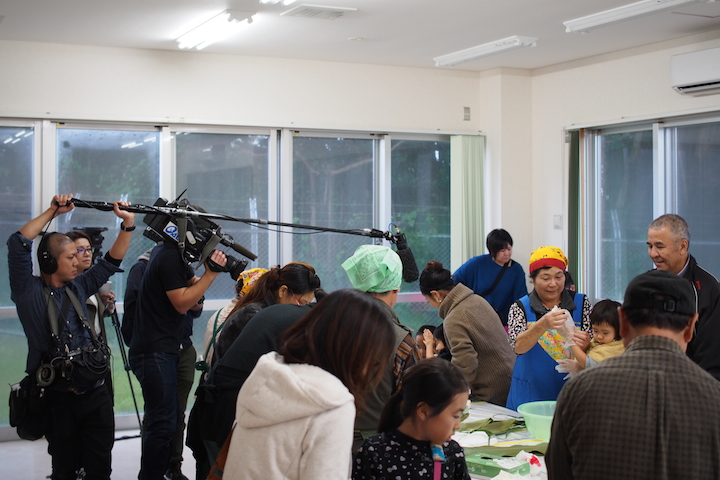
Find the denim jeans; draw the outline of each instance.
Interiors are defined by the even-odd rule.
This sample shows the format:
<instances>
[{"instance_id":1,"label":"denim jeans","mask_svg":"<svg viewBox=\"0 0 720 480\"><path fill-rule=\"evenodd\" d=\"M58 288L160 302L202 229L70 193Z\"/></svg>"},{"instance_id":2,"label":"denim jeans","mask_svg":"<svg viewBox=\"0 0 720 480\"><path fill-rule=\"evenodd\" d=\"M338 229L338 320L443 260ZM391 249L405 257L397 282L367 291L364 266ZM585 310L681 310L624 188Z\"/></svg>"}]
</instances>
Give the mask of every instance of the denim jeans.
<instances>
[{"instance_id":1,"label":"denim jeans","mask_svg":"<svg viewBox=\"0 0 720 480\"><path fill-rule=\"evenodd\" d=\"M196 358L196 349L191 345L180 352L179 361L177 370L178 386L178 394L180 413L180 421L173 438L171 448L170 464L175 463L181 463L183 459L182 455L184 447L184 436L185 428L184 415L187 405L187 401L193 385L196 370L194 366Z\"/></svg>"},{"instance_id":2,"label":"denim jeans","mask_svg":"<svg viewBox=\"0 0 720 480\"><path fill-rule=\"evenodd\" d=\"M145 406L145 425L142 438L142 448L141 467L139 475L139 480L161 480L166 471L170 457L170 445L174 434L180 421L181 412L178 405L177 382L177 369L179 354L174 354L157 352L153 353L131 351L129 359L130 366L141 384Z\"/></svg>"}]
</instances>

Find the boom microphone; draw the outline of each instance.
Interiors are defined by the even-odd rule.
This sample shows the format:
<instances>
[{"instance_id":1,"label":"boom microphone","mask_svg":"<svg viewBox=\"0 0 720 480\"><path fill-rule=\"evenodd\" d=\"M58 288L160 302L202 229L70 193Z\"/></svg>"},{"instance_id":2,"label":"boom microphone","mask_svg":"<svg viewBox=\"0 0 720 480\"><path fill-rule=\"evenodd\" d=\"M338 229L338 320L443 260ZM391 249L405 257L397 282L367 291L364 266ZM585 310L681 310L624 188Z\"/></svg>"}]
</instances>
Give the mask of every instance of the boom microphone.
<instances>
[{"instance_id":1,"label":"boom microphone","mask_svg":"<svg viewBox=\"0 0 720 480\"><path fill-rule=\"evenodd\" d=\"M400 258L403 267L402 274L403 280L407 283L411 283L419 279L419 271L413 254L410 248L409 248L405 234L400 232L399 228L395 225L395 235L393 235L391 241L397 246L397 253Z\"/></svg>"},{"instance_id":2,"label":"boom microphone","mask_svg":"<svg viewBox=\"0 0 720 480\"><path fill-rule=\"evenodd\" d=\"M252 260L257 260L258 256L241 245L233 241L232 237L226 236L228 235L223 235L219 242L223 245L231 248L235 251L248 258Z\"/></svg>"}]
</instances>

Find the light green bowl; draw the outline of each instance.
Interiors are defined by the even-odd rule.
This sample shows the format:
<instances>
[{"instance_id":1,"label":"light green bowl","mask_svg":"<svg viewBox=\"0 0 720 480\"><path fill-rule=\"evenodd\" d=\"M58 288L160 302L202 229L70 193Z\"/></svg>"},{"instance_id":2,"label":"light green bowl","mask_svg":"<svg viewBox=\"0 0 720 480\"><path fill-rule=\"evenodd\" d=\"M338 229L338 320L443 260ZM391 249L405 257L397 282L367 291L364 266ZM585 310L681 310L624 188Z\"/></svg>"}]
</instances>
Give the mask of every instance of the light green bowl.
<instances>
[{"instance_id":1,"label":"light green bowl","mask_svg":"<svg viewBox=\"0 0 720 480\"><path fill-rule=\"evenodd\" d=\"M549 441L550 439L552 422L556 406L556 401L536 401L522 404L517 407L517 411L523 415L526 426L531 435L542 440Z\"/></svg>"}]
</instances>

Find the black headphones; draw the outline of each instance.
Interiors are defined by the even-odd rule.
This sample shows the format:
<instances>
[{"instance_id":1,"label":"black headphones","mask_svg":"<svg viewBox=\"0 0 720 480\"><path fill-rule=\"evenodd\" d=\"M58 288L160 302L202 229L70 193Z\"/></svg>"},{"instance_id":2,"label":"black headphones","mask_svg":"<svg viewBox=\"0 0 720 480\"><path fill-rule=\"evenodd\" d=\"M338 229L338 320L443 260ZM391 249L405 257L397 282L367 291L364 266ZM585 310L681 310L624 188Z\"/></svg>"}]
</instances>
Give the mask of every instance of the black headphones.
<instances>
[{"instance_id":1,"label":"black headphones","mask_svg":"<svg viewBox=\"0 0 720 480\"><path fill-rule=\"evenodd\" d=\"M49 250L49 239L51 236L56 234L56 232L44 234L38 247L37 256L41 272L48 275L51 275L57 271L58 265L57 261L51 254Z\"/></svg>"}]
</instances>

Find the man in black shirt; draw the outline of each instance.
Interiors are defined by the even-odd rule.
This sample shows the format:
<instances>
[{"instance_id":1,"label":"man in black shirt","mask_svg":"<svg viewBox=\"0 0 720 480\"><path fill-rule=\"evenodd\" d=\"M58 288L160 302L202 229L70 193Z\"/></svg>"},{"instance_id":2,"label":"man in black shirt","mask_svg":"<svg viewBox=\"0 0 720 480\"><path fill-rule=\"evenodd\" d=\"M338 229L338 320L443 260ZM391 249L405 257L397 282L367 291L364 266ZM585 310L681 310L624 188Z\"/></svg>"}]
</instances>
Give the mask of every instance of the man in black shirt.
<instances>
[{"instance_id":1,"label":"man in black shirt","mask_svg":"<svg viewBox=\"0 0 720 480\"><path fill-rule=\"evenodd\" d=\"M197 304L219 273L212 270L206 266L204 274L199 278L194 275L177 245L165 242L158 245L153 251L142 281L137 300L134 325L129 357L130 364L142 387L145 404L145 426L143 434L140 480L157 480L162 478L168 466L171 441L183 414L179 409L177 389L177 370L185 313ZM215 250L209 259L222 267L226 262L226 257L222 252Z\"/></svg>"}]
</instances>

